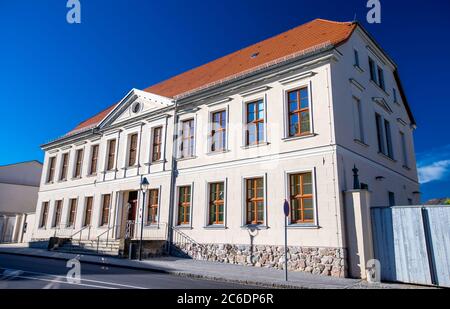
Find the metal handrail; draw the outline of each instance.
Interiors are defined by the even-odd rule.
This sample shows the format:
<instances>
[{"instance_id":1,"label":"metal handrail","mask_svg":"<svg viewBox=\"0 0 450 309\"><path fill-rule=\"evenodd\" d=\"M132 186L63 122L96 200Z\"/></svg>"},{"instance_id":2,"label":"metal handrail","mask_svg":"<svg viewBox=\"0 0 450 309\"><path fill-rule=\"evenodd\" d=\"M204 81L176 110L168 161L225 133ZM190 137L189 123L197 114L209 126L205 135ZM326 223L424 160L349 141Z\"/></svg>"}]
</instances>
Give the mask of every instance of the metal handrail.
<instances>
[{"instance_id":1,"label":"metal handrail","mask_svg":"<svg viewBox=\"0 0 450 309\"><path fill-rule=\"evenodd\" d=\"M91 227L92 226L88 225L83 227L75 233L70 236L71 240L72 239L77 235L79 234L80 235L79 240L80 243L82 239L82 234L84 230L89 229L88 236L88 241L90 237L90 233Z\"/></svg>"},{"instance_id":2,"label":"metal handrail","mask_svg":"<svg viewBox=\"0 0 450 309\"><path fill-rule=\"evenodd\" d=\"M119 226L110 226L112 227L108 227L108 229L104 232L97 236L97 255L99 252L99 248L100 238L106 234L107 236L106 241L106 245L108 245L109 241L109 232Z\"/></svg>"},{"instance_id":3,"label":"metal handrail","mask_svg":"<svg viewBox=\"0 0 450 309\"><path fill-rule=\"evenodd\" d=\"M176 240L178 237L179 236L183 239L190 243L195 245L201 248L202 249L204 249L204 246L201 244L197 242L193 239L175 227L172 226L171 228L173 231L175 235L175 243L177 242Z\"/></svg>"}]
</instances>

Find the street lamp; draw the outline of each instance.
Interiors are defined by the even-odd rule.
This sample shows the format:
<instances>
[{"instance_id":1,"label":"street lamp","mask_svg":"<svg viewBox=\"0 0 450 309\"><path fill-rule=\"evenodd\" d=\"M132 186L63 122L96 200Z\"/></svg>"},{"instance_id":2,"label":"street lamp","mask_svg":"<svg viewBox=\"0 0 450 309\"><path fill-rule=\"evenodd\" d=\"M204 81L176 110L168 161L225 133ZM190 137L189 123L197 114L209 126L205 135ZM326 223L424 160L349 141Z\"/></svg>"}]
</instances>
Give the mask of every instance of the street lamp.
<instances>
[{"instance_id":1,"label":"street lamp","mask_svg":"<svg viewBox=\"0 0 450 309\"><path fill-rule=\"evenodd\" d=\"M142 201L141 220L141 229L139 247L139 261L143 260L142 259L142 247L143 235L144 219L145 205L146 193L148 189L149 185L149 183L146 177L143 177L140 184L140 190L142 191L143 197Z\"/></svg>"}]
</instances>

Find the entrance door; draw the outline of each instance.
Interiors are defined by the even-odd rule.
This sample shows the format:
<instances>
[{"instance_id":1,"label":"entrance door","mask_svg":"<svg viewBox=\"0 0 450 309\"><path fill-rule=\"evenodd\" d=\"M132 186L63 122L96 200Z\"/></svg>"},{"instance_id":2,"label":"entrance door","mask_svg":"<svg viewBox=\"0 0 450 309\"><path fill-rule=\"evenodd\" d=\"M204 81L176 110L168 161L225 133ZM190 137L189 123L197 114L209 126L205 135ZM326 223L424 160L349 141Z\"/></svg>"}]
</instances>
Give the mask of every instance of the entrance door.
<instances>
[{"instance_id":1,"label":"entrance door","mask_svg":"<svg viewBox=\"0 0 450 309\"><path fill-rule=\"evenodd\" d=\"M127 206L128 204L128 212L127 216L126 233L125 238L126 238L130 239L134 237L135 226L136 222L137 202L138 202L138 192L136 191L132 191L134 192L129 192Z\"/></svg>"}]
</instances>

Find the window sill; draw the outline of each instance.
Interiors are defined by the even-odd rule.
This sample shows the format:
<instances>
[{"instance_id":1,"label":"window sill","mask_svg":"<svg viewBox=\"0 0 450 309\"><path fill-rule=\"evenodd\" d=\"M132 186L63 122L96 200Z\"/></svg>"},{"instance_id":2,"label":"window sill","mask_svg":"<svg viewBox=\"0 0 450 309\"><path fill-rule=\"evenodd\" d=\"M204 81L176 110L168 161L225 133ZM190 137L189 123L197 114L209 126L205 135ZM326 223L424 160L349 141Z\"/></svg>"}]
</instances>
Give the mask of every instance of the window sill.
<instances>
[{"instance_id":1,"label":"window sill","mask_svg":"<svg viewBox=\"0 0 450 309\"><path fill-rule=\"evenodd\" d=\"M177 160L178 162L187 161L197 159L197 156L191 156L193 157L179 158Z\"/></svg>"},{"instance_id":2,"label":"window sill","mask_svg":"<svg viewBox=\"0 0 450 309\"><path fill-rule=\"evenodd\" d=\"M74 177L71 179L72 181L79 180L83 177L79 176L78 177Z\"/></svg>"},{"instance_id":3,"label":"window sill","mask_svg":"<svg viewBox=\"0 0 450 309\"><path fill-rule=\"evenodd\" d=\"M54 181L49 181L51 182L46 182L45 185L50 185L54 184Z\"/></svg>"},{"instance_id":4,"label":"window sill","mask_svg":"<svg viewBox=\"0 0 450 309\"><path fill-rule=\"evenodd\" d=\"M135 169L141 167L138 165L132 165L134 166L129 166L121 168L122 170L126 170Z\"/></svg>"},{"instance_id":5,"label":"window sill","mask_svg":"<svg viewBox=\"0 0 450 309\"><path fill-rule=\"evenodd\" d=\"M67 182L67 179L64 179L57 181L57 183L63 183Z\"/></svg>"},{"instance_id":6,"label":"window sill","mask_svg":"<svg viewBox=\"0 0 450 309\"><path fill-rule=\"evenodd\" d=\"M147 224L143 227L146 229L154 230L158 230L162 228L161 227L159 223L150 223L152 224Z\"/></svg>"},{"instance_id":7,"label":"window sill","mask_svg":"<svg viewBox=\"0 0 450 309\"><path fill-rule=\"evenodd\" d=\"M406 170L411 171L411 168L405 165L401 166Z\"/></svg>"},{"instance_id":8,"label":"window sill","mask_svg":"<svg viewBox=\"0 0 450 309\"><path fill-rule=\"evenodd\" d=\"M97 173L92 174L86 176L89 178L93 178L97 176Z\"/></svg>"},{"instance_id":9,"label":"window sill","mask_svg":"<svg viewBox=\"0 0 450 309\"><path fill-rule=\"evenodd\" d=\"M222 225L207 225L209 226L205 226L204 229L209 230L224 230L229 229L226 226Z\"/></svg>"},{"instance_id":10,"label":"window sill","mask_svg":"<svg viewBox=\"0 0 450 309\"><path fill-rule=\"evenodd\" d=\"M364 147L368 148L369 146L369 145L362 141L358 139L354 139L354 142Z\"/></svg>"},{"instance_id":11,"label":"window sill","mask_svg":"<svg viewBox=\"0 0 450 309\"><path fill-rule=\"evenodd\" d=\"M261 142L261 143L250 145L241 146L241 149L250 149L262 147L270 145L270 143L268 142Z\"/></svg>"},{"instance_id":12,"label":"window sill","mask_svg":"<svg viewBox=\"0 0 450 309\"><path fill-rule=\"evenodd\" d=\"M387 90L385 90L374 81L372 80L370 80L370 81L376 88L382 92L388 97L391 96L385 91Z\"/></svg>"},{"instance_id":13,"label":"window sill","mask_svg":"<svg viewBox=\"0 0 450 309\"><path fill-rule=\"evenodd\" d=\"M398 162L396 161L398 160L396 160L393 158L392 158L385 154L381 152L378 152L378 154L382 157L383 157L388 160L394 163Z\"/></svg>"},{"instance_id":14,"label":"window sill","mask_svg":"<svg viewBox=\"0 0 450 309\"><path fill-rule=\"evenodd\" d=\"M317 225L313 224L292 224L287 226L288 229L320 229L321 227Z\"/></svg>"},{"instance_id":15,"label":"window sill","mask_svg":"<svg viewBox=\"0 0 450 309\"><path fill-rule=\"evenodd\" d=\"M308 134L297 136L283 138L282 140L286 142L297 140L305 139L314 137L318 135L319 134L311 133L309 134Z\"/></svg>"},{"instance_id":16,"label":"window sill","mask_svg":"<svg viewBox=\"0 0 450 309\"><path fill-rule=\"evenodd\" d=\"M118 169L113 169L105 171L101 172L104 174L107 174L115 172L118 172Z\"/></svg>"},{"instance_id":17,"label":"window sill","mask_svg":"<svg viewBox=\"0 0 450 309\"><path fill-rule=\"evenodd\" d=\"M271 229L266 225L245 225L240 227L242 228L240 229L249 230L266 230Z\"/></svg>"},{"instance_id":18,"label":"window sill","mask_svg":"<svg viewBox=\"0 0 450 309\"><path fill-rule=\"evenodd\" d=\"M159 160L155 161L149 162L144 163L145 166L157 165L165 163L167 163L167 160Z\"/></svg>"},{"instance_id":19,"label":"window sill","mask_svg":"<svg viewBox=\"0 0 450 309\"><path fill-rule=\"evenodd\" d=\"M173 228L176 230L193 230L192 226L188 225L178 225Z\"/></svg>"},{"instance_id":20,"label":"window sill","mask_svg":"<svg viewBox=\"0 0 450 309\"><path fill-rule=\"evenodd\" d=\"M360 66L355 64L354 67L356 69L361 73L364 73L364 71Z\"/></svg>"},{"instance_id":21,"label":"window sill","mask_svg":"<svg viewBox=\"0 0 450 309\"><path fill-rule=\"evenodd\" d=\"M211 151L207 153L208 156L212 156L217 155L228 153L231 151L229 150L220 150L218 151Z\"/></svg>"}]
</instances>

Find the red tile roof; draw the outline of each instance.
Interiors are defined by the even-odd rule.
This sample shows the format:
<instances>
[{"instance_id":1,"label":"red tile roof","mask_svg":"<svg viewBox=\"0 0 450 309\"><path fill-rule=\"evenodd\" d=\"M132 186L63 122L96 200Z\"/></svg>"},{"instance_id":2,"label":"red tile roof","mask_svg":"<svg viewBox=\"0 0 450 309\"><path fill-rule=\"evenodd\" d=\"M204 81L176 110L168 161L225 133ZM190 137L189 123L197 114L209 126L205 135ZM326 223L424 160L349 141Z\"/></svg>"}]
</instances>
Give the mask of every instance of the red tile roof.
<instances>
[{"instance_id":1,"label":"red tile roof","mask_svg":"<svg viewBox=\"0 0 450 309\"><path fill-rule=\"evenodd\" d=\"M285 57L311 49L325 44L336 45L343 43L348 39L356 27L356 23L346 22L337 22L317 19L268 39L233 53L164 81L148 88L144 91L167 97L175 97L203 88L207 86L237 75L241 73L250 71L268 63L276 61ZM70 134L92 127L99 123L117 105L115 104L104 111L78 125Z\"/></svg>"}]
</instances>

